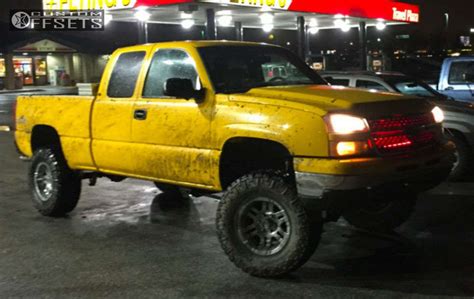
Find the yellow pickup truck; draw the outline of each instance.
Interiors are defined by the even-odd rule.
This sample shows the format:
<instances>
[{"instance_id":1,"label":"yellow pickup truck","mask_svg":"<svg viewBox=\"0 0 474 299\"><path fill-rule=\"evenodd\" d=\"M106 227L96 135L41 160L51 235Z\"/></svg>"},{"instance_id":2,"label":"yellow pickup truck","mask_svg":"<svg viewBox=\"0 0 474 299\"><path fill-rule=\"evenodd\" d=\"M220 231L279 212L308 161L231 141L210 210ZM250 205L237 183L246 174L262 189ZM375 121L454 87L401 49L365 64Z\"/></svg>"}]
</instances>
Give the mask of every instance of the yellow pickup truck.
<instances>
[{"instance_id":1,"label":"yellow pickup truck","mask_svg":"<svg viewBox=\"0 0 474 299\"><path fill-rule=\"evenodd\" d=\"M323 223L344 217L355 226L367 229L390 230L405 222L412 211L418 193L434 187L446 178L452 166L451 145L442 138L443 111L422 99L330 86L290 51L261 43L207 42L180 42L142 45L117 50L111 57L95 96L41 96L19 97L16 109L16 144L20 152L32 160L29 178L35 207L45 216L60 216L72 211L79 200L82 180L103 177L118 181L129 177L152 181L165 192L176 192L180 188L194 194L223 193L217 212L216 223L219 241L232 262L251 275L266 277L278 276L297 269L307 261L318 246ZM269 64L285 67L285 77L273 71Z\"/></svg>"}]
</instances>

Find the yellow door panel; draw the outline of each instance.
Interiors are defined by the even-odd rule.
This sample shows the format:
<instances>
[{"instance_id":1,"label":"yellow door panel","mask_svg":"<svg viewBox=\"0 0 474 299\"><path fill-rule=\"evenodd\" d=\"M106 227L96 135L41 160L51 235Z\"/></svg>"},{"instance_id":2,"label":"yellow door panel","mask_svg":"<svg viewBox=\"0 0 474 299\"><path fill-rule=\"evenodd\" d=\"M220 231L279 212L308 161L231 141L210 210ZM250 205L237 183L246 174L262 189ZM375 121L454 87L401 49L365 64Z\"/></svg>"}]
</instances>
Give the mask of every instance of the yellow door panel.
<instances>
[{"instance_id":1,"label":"yellow door panel","mask_svg":"<svg viewBox=\"0 0 474 299\"><path fill-rule=\"evenodd\" d=\"M133 107L137 94L137 87L145 63L148 48L144 47L125 50L114 55L114 60L108 64L114 67L109 67L105 72L103 78L107 84L101 87L98 97L93 108L91 128L92 126L92 150L96 166L103 172L111 171L128 173L132 174L135 164L134 159L133 144L131 136L131 123L133 116Z\"/></svg>"},{"instance_id":2,"label":"yellow door panel","mask_svg":"<svg viewBox=\"0 0 474 299\"><path fill-rule=\"evenodd\" d=\"M212 142L210 128L213 111L214 95L208 91L203 103L199 104L194 100L177 99L165 95L164 85L168 79L175 78L191 80L196 89L209 87L207 78L201 79L198 75L196 54L189 49L161 49L157 47L150 56L148 72L141 84L142 92L134 106L134 111L140 111L146 115L145 119L133 119L132 124L132 140L137 144L138 160L135 173L156 178L156 180L164 179L176 182L189 182L198 184L209 185L213 184L217 175L218 169L210 170L211 146Z\"/></svg>"}]
</instances>

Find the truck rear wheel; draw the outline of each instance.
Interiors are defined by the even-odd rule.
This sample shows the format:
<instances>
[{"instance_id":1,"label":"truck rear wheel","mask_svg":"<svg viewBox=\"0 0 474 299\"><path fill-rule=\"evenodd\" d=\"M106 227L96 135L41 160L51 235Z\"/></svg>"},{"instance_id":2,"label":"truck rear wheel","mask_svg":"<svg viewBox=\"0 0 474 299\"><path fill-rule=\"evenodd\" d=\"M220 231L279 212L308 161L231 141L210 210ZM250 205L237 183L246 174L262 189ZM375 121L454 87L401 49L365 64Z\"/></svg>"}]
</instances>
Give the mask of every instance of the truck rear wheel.
<instances>
[{"instance_id":1,"label":"truck rear wheel","mask_svg":"<svg viewBox=\"0 0 474 299\"><path fill-rule=\"evenodd\" d=\"M244 176L232 184L225 193L218 207L216 222L218 237L223 249L233 263L245 272L255 276L264 277L277 277L295 270L304 264L313 254L319 243L322 231L321 215L309 215L302 202L298 199L293 184L286 182L280 175L267 172L259 172Z\"/></svg>"},{"instance_id":2,"label":"truck rear wheel","mask_svg":"<svg viewBox=\"0 0 474 299\"><path fill-rule=\"evenodd\" d=\"M76 206L80 197L81 189L81 180L78 174L69 169L63 156L59 150L55 149L41 148L43 149L36 150L33 156L29 176L30 185L33 198L33 202L36 209L44 216L59 217L71 212Z\"/></svg>"},{"instance_id":3,"label":"truck rear wheel","mask_svg":"<svg viewBox=\"0 0 474 299\"><path fill-rule=\"evenodd\" d=\"M360 207L355 207L347 209L343 214L343 216L349 223L358 228L378 232L390 232L401 225L408 220L414 210L417 198L417 195L413 193L403 193L395 195L382 195L369 199Z\"/></svg>"}]
</instances>

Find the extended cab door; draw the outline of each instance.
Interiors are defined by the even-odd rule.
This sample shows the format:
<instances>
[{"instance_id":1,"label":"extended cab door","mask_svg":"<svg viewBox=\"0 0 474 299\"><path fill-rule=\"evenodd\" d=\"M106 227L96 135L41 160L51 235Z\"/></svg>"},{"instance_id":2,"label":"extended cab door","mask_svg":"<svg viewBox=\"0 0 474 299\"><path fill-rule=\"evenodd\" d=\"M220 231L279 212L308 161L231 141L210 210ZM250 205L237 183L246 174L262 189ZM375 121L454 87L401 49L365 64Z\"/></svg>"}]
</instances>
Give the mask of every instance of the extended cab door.
<instances>
[{"instance_id":1,"label":"extended cab door","mask_svg":"<svg viewBox=\"0 0 474 299\"><path fill-rule=\"evenodd\" d=\"M194 186L212 186L218 177L217 167L211 167L211 156L217 156L217 151L211 150L211 143L210 128L213 111L213 98L208 87L207 96L203 103L199 104L194 100L168 97L164 95L164 84L169 78L191 79L196 89L206 88L202 82L206 82L199 75L195 60L189 52L193 50L160 48L158 46L153 52L141 93L134 107L135 118L132 123L132 139L136 143L135 156L137 162L135 172L144 177L153 178L157 181ZM201 65L202 73L206 72Z\"/></svg>"},{"instance_id":2,"label":"extended cab door","mask_svg":"<svg viewBox=\"0 0 474 299\"><path fill-rule=\"evenodd\" d=\"M474 102L474 82L470 82L468 79L469 75L474 77L474 59L470 58L466 58L447 62L445 66L441 75L441 80L439 88L442 93L453 98L457 100L470 102Z\"/></svg>"},{"instance_id":3,"label":"extended cab door","mask_svg":"<svg viewBox=\"0 0 474 299\"><path fill-rule=\"evenodd\" d=\"M113 56L114 61L109 62L109 67L104 74L98 96L93 108L91 128L92 132L92 151L95 162L100 171L125 175L132 173L135 163L131 134L132 119L134 102L136 98L136 88L138 80L146 55L146 48L134 48L134 50L129 52L123 52Z\"/></svg>"}]
</instances>

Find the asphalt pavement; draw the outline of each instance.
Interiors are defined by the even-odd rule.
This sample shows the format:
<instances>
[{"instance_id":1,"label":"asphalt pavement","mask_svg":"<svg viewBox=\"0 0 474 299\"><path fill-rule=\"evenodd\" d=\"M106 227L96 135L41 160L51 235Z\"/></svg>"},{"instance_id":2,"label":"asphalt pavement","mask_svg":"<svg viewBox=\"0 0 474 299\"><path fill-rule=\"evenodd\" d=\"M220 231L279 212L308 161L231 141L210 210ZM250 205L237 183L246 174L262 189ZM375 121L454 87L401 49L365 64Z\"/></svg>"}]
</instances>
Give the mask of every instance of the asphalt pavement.
<instances>
[{"instance_id":1,"label":"asphalt pavement","mask_svg":"<svg viewBox=\"0 0 474 299\"><path fill-rule=\"evenodd\" d=\"M390 236L369 234L355 230L342 221L326 226L320 247L308 263L298 271L282 279L260 279L248 276L233 266L221 250L214 231L216 200L205 197L183 201L160 194L152 183L133 180L115 183L102 178L95 187L89 187L84 181L82 198L77 209L67 217L55 219L41 216L33 209L26 180L28 164L17 159L11 133L0 133L0 298L91 298L102 297L125 298L180 298L184 297L237 298L271 297L278 298L320 297L325 298L395 298L404 297L415 298L451 296L474 297L474 183L445 184L421 197L414 215L395 235Z\"/></svg>"}]
</instances>

